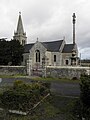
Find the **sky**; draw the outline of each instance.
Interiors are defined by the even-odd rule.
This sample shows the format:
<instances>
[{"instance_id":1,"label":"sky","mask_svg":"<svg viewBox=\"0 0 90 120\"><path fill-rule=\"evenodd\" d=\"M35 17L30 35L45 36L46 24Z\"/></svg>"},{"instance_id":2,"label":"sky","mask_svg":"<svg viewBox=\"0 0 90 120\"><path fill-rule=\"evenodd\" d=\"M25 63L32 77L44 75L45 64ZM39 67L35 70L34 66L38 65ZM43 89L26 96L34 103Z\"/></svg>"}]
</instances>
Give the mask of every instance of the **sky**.
<instances>
[{"instance_id":1,"label":"sky","mask_svg":"<svg viewBox=\"0 0 90 120\"><path fill-rule=\"evenodd\" d=\"M72 43L72 16L74 12L76 15L76 41L79 51L79 57L81 54L81 58L84 59L90 59L90 0L0 0L0 38L7 38L7 40L11 40L13 38L14 32L15 31L17 27L17 23L19 14L19 12L21 12L24 30L25 30L27 37L27 43L31 43L36 41L38 36L38 39L40 42L45 41L62 40L64 37L67 44Z\"/></svg>"}]
</instances>

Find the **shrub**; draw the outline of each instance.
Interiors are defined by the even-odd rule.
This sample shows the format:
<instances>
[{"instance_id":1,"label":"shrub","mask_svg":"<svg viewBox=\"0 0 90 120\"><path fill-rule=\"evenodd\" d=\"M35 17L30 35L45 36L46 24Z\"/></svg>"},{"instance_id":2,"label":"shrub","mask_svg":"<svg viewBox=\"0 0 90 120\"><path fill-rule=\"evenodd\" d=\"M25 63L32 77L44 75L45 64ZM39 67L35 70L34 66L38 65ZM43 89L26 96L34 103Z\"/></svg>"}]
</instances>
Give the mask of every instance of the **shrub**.
<instances>
[{"instance_id":1,"label":"shrub","mask_svg":"<svg viewBox=\"0 0 90 120\"><path fill-rule=\"evenodd\" d=\"M82 75L81 77L80 90L81 91L80 94L80 100L76 102L74 109L76 112L75 111L76 115L78 114L81 120L82 116L83 117L87 120L89 120L90 118L90 76L86 75Z\"/></svg>"},{"instance_id":2,"label":"shrub","mask_svg":"<svg viewBox=\"0 0 90 120\"><path fill-rule=\"evenodd\" d=\"M45 96L49 91L48 86L46 86L45 82L44 84L42 83L37 83L27 84L21 81L15 81L13 86L8 90L4 91L2 95L0 96L2 107L7 109L11 109L18 110L27 111L31 109L34 105L35 104L41 100L43 96Z\"/></svg>"}]
</instances>

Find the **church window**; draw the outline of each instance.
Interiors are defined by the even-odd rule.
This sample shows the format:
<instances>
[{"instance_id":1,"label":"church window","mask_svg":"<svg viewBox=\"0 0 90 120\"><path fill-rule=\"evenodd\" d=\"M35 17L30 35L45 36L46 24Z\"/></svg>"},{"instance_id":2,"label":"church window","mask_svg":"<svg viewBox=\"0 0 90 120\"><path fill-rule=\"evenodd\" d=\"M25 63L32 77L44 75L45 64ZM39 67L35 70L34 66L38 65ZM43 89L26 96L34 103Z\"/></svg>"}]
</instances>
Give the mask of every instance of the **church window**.
<instances>
[{"instance_id":1,"label":"church window","mask_svg":"<svg viewBox=\"0 0 90 120\"><path fill-rule=\"evenodd\" d=\"M66 64L67 66L69 61L67 60L66 60Z\"/></svg>"},{"instance_id":2,"label":"church window","mask_svg":"<svg viewBox=\"0 0 90 120\"><path fill-rule=\"evenodd\" d=\"M25 40L22 40L22 45L25 45Z\"/></svg>"},{"instance_id":3,"label":"church window","mask_svg":"<svg viewBox=\"0 0 90 120\"><path fill-rule=\"evenodd\" d=\"M56 62L56 55L54 55L54 62Z\"/></svg>"},{"instance_id":4,"label":"church window","mask_svg":"<svg viewBox=\"0 0 90 120\"><path fill-rule=\"evenodd\" d=\"M38 50L36 50L36 62L40 62L40 51Z\"/></svg>"}]
</instances>

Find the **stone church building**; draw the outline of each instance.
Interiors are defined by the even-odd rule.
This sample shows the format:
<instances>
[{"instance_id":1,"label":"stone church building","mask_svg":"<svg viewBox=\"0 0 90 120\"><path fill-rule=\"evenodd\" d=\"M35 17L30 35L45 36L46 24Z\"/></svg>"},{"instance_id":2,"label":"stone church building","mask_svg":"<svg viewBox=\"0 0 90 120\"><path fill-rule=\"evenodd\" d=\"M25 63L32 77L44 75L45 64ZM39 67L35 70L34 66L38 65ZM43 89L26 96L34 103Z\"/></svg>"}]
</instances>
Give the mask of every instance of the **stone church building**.
<instances>
[{"instance_id":1,"label":"stone church building","mask_svg":"<svg viewBox=\"0 0 90 120\"><path fill-rule=\"evenodd\" d=\"M65 40L66 39L50 41L40 42L37 37L37 41L34 43L27 44L27 40L26 33L24 32L22 20L21 15L21 13L19 13L19 17L17 27L16 33L15 31L14 34L13 39L19 40L20 44L22 44L24 47L25 48L23 56L23 61L22 63L23 65L30 64L31 67L33 67L37 65L42 67L43 65L48 66L65 66L78 65L78 52L77 45L75 39L75 20L76 22L75 17L76 19L75 13L73 13L73 40L71 44L67 44Z\"/></svg>"}]
</instances>

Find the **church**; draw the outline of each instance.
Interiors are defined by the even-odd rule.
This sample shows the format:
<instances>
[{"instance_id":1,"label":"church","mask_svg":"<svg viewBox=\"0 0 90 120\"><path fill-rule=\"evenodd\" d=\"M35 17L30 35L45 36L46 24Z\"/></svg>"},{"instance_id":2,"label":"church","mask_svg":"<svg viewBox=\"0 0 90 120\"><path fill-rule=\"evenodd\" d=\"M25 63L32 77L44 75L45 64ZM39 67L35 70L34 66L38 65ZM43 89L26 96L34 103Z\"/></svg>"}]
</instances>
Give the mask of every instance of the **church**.
<instances>
[{"instance_id":1,"label":"church","mask_svg":"<svg viewBox=\"0 0 90 120\"><path fill-rule=\"evenodd\" d=\"M23 59L22 65L25 65L30 64L30 65L32 68L38 65L39 67L46 66L74 66L72 65L77 66L78 64L78 50L77 45L75 39L75 27L76 17L74 12L73 15L73 39L71 44L67 44L65 40L65 38L59 40L49 41L42 42L38 40L38 37L35 43L33 43L27 44L27 39L26 34L24 30L22 20L21 13L19 13L18 23L17 25L17 29L14 33L13 39L15 39L19 41L21 45L22 45L24 46L24 50Z\"/></svg>"}]
</instances>

